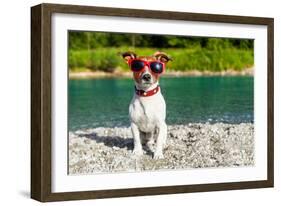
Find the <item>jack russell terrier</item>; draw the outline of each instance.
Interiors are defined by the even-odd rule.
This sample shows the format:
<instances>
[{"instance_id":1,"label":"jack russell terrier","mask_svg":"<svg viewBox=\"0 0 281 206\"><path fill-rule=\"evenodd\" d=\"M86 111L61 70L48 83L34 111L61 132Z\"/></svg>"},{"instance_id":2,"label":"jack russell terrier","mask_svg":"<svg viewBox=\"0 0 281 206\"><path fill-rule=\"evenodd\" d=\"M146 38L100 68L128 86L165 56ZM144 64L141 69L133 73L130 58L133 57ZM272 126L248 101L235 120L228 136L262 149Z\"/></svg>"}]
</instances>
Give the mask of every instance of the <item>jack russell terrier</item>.
<instances>
[{"instance_id":1,"label":"jack russell terrier","mask_svg":"<svg viewBox=\"0 0 281 206\"><path fill-rule=\"evenodd\" d=\"M165 101L162 95L158 81L159 77L165 70L166 63L171 60L165 53L157 52L151 56L142 56L138 57L134 52L126 52L121 54L133 73L135 84L135 92L129 107L129 114L131 122L131 129L134 140L134 146L133 155L140 156L143 154L142 145L146 143L146 145L152 152L152 147L156 140L156 146L153 157L155 159L160 159L164 158L163 153L163 149L165 145L167 136L167 126L165 121L166 115L166 106Z\"/></svg>"}]
</instances>

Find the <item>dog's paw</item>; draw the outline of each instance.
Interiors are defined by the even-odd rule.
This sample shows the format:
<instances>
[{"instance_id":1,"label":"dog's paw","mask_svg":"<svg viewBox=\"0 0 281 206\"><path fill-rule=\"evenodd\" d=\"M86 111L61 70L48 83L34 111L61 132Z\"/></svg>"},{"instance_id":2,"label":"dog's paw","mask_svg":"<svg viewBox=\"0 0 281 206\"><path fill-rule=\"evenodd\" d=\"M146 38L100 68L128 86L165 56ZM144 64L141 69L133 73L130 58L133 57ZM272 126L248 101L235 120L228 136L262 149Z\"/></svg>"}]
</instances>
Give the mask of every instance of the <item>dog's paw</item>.
<instances>
[{"instance_id":1,"label":"dog's paw","mask_svg":"<svg viewBox=\"0 0 281 206\"><path fill-rule=\"evenodd\" d=\"M142 149L134 149L133 152L134 156L137 156L138 157L143 155L143 153Z\"/></svg>"},{"instance_id":2,"label":"dog's paw","mask_svg":"<svg viewBox=\"0 0 281 206\"><path fill-rule=\"evenodd\" d=\"M153 151L154 146L154 142L150 141L148 142L147 142L146 146L149 150Z\"/></svg>"},{"instance_id":3,"label":"dog's paw","mask_svg":"<svg viewBox=\"0 0 281 206\"><path fill-rule=\"evenodd\" d=\"M157 159L155 160L160 159L164 159L164 156L162 152L155 152L153 158L153 159Z\"/></svg>"}]
</instances>

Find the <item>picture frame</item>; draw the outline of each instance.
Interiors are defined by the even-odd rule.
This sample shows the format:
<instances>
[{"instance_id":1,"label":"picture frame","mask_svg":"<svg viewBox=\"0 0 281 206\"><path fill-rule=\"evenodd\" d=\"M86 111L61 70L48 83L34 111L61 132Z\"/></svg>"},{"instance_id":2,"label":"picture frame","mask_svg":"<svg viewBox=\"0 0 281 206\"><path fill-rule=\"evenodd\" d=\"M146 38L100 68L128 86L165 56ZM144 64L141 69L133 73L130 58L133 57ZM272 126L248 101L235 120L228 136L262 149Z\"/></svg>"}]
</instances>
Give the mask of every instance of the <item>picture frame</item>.
<instances>
[{"instance_id":1,"label":"picture frame","mask_svg":"<svg viewBox=\"0 0 281 206\"><path fill-rule=\"evenodd\" d=\"M237 16L193 13L149 10L128 9L86 6L72 5L48 4L41 4L31 8L31 198L43 202L102 198L168 194L229 190L259 188L273 187L274 183L274 118L273 114L274 108L274 84L273 80L274 74L273 68L274 56L274 21L272 18ZM52 79L54 74L52 67L55 57L52 51L54 44L54 24L52 17L56 14L83 16L85 18L90 18L90 16L97 16L102 19L106 17L115 18L130 18L137 19L169 21L170 25L173 21L190 22L195 25L200 22L207 23L236 25L253 26L263 26L266 30L266 52L267 55L265 72L266 72L267 87L266 92L267 96L265 109L267 119L260 120L265 122L266 128L266 136L258 137L266 141L266 167L262 168L266 171L266 175L265 179L220 182L216 183L207 183L176 185L171 185L132 187L126 188L117 186L110 189L78 190L63 192L52 191L54 180L54 156L59 155L53 148L55 143L52 138L54 127L54 117L52 112L53 92L61 86L54 83Z\"/></svg>"}]
</instances>

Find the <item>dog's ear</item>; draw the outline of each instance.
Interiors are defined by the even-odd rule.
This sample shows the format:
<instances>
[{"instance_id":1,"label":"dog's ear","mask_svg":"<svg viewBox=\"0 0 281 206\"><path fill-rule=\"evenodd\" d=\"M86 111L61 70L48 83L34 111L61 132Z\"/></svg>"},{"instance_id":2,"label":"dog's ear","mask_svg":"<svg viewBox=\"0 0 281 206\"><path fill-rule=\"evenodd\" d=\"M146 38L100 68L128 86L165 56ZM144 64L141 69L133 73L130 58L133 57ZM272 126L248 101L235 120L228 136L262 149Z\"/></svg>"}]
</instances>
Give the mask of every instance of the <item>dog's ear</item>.
<instances>
[{"instance_id":1,"label":"dog's ear","mask_svg":"<svg viewBox=\"0 0 281 206\"><path fill-rule=\"evenodd\" d=\"M168 61L172 61L172 58L167 55L167 54L163 52L158 51L154 53L153 56L158 60L164 63L167 63Z\"/></svg>"},{"instance_id":2,"label":"dog's ear","mask_svg":"<svg viewBox=\"0 0 281 206\"><path fill-rule=\"evenodd\" d=\"M132 59L134 59L138 56L133 52L129 51L122 53L120 53L125 61L127 62Z\"/></svg>"}]
</instances>

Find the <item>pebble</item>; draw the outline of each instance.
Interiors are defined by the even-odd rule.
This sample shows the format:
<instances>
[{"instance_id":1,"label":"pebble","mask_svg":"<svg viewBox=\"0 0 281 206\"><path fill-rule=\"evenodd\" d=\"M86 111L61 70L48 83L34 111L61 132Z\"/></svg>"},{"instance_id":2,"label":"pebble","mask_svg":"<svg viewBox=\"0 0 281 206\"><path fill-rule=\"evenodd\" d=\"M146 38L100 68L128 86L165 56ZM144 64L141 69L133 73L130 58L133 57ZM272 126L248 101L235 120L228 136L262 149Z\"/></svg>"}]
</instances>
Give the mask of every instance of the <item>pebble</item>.
<instances>
[{"instance_id":1,"label":"pebble","mask_svg":"<svg viewBox=\"0 0 281 206\"><path fill-rule=\"evenodd\" d=\"M146 148L143 155L136 159L132 153L133 145L133 141L130 128L124 127L105 128L103 127L87 129L69 133L69 170L70 174L85 174L100 173L123 172L136 172L148 170L186 169L195 168L222 167L227 167L250 166L254 165L254 125L251 123L231 124L219 123L212 124L208 123L190 123L187 125L169 125L167 143L164 153L164 160L153 160L153 152Z\"/></svg>"}]
</instances>

